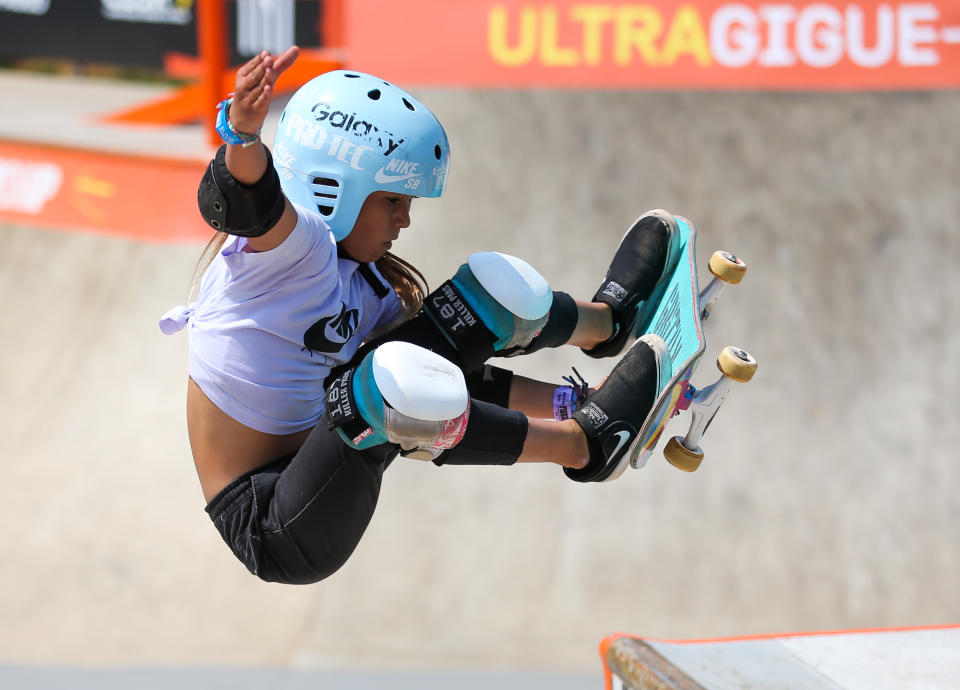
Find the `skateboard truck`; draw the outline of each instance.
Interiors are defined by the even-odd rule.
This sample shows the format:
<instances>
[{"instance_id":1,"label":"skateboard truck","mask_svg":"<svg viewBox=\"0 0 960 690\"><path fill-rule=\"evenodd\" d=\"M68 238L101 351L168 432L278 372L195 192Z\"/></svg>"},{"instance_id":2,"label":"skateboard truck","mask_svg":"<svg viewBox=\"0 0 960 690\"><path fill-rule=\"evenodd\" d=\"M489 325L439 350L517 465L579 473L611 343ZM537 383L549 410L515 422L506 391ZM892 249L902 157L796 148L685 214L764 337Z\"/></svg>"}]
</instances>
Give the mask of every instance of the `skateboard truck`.
<instances>
[{"instance_id":1,"label":"skateboard truck","mask_svg":"<svg viewBox=\"0 0 960 690\"><path fill-rule=\"evenodd\" d=\"M699 305L701 322L708 319L712 310L724 288L728 285L738 284L746 273L747 267L745 263L732 253L718 250L712 254L708 267L713 277L708 285L701 292L699 296Z\"/></svg>"},{"instance_id":2,"label":"skateboard truck","mask_svg":"<svg viewBox=\"0 0 960 690\"><path fill-rule=\"evenodd\" d=\"M757 368L757 360L745 350L728 345L719 355L717 363L722 375L716 382L700 390L689 384L677 407L677 411L689 408L691 412L691 423L685 437L674 436L663 449L664 457L674 466L684 471L693 472L698 468L705 454L698 444L733 386L734 382L746 383L751 379Z\"/></svg>"},{"instance_id":3,"label":"skateboard truck","mask_svg":"<svg viewBox=\"0 0 960 690\"><path fill-rule=\"evenodd\" d=\"M678 402L676 414L681 410L690 408L691 422L686 435L672 437L663 450L664 457L674 466L688 472L696 471L705 456L699 445L701 439L732 388L734 382L745 383L751 380L757 368L757 361L751 354L737 347L726 346L717 358L717 365L722 375L716 382L700 390L689 384ZM708 319L723 290L727 285L738 284L746 273L746 264L732 253L724 251L716 251L710 258L709 269L713 277L708 285L700 292L698 302L701 322Z\"/></svg>"}]
</instances>

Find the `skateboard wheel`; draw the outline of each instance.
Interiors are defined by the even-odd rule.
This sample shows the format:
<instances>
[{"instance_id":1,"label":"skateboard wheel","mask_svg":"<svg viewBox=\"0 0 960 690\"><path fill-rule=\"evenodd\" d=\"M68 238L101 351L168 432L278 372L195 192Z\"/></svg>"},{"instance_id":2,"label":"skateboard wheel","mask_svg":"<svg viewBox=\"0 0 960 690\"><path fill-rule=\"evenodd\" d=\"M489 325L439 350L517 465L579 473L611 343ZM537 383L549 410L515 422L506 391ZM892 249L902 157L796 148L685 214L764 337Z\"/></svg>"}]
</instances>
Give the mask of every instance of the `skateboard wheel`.
<instances>
[{"instance_id":1,"label":"skateboard wheel","mask_svg":"<svg viewBox=\"0 0 960 690\"><path fill-rule=\"evenodd\" d=\"M757 369L757 360L749 353L739 348L732 346L727 346L721 352L717 360L717 366L724 375L733 380L741 383L745 383L751 380Z\"/></svg>"},{"instance_id":2,"label":"skateboard wheel","mask_svg":"<svg viewBox=\"0 0 960 690\"><path fill-rule=\"evenodd\" d=\"M722 251L715 251L711 257L709 263L709 269L712 274L724 282L731 284L736 284L740 282L745 274L747 269L746 263L730 252Z\"/></svg>"},{"instance_id":3,"label":"skateboard wheel","mask_svg":"<svg viewBox=\"0 0 960 690\"><path fill-rule=\"evenodd\" d=\"M680 436L675 436L668 442L663 451L664 456L669 463L676 468L686 472L693 472L698 469L705 455L699 447L693 451L682 445Z\"/></svg>"}]
</instances>

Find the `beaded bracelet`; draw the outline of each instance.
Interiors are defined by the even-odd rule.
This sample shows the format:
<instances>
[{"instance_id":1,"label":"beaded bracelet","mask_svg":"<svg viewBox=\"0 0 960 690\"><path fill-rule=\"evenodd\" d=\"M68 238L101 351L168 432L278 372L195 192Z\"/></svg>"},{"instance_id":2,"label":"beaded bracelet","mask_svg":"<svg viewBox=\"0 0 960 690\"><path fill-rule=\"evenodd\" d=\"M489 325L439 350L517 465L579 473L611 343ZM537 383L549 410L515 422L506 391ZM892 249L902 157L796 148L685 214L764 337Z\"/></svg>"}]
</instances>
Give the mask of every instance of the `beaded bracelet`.
<instances>
[{"instance_id":1,"label":"beaded bracelet","mask_svg":"<svg viewBox=\"0 0 960 690\"><path fill-rule=\"evenodd\" d=\"M239 144L245 148L251 146L259 140L262 129L262 125L255 134L249 134L237 131L229 119L229 109L234 100L232 93L229 97L217 104L218 114L216 122L216 130L223 140L229 144Z\"/></svg>"}]
</instances>

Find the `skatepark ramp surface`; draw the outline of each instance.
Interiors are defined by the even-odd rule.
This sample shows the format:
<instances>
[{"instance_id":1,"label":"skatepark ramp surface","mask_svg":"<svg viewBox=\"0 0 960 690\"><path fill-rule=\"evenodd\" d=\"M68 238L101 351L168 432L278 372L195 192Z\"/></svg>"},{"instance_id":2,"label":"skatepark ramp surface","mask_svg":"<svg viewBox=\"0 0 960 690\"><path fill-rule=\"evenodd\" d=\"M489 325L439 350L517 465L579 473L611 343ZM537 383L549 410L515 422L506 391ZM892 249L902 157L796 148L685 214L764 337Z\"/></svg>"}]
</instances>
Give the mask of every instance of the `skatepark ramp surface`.
<instances>
[{"instance_id":1,"label":"skatepark ramp surface","mask_svg":"<svg viewBox=\"0 0 960 690\"><path fill-rule=\"evenodd\" d=\"M960 621L960 483L958 407L960 295L960 93L712 93L413 90L446 124L453 152L447 195L414 203L414 222L395 247L437 286L473 251L502 251L526 258L558 289L589 299L627 225L648 208L672 209L697 224L701 269L714 248L731 249L750 265L744 283L724 296L706 328L708 359L729 343L749 349L761 363L756 379L733 392L703 441L706 458L696 474L678 473L659 456L609 485L575 485L554 467L453 468L402 460L388 470L377 514L356 553L342 570L318 586L286 587L258 582L230 554L206 516L185 433L185 339L160 336L156 320L184 298L203 241L173 243L44 229L26 219L3 221L0 444L4 480L0 494L0 666L88 669L180 667L405 670L513 670L602 676L595 645L614 630L638 630L661 639L726 637L770 632L948 624ZM92 116L141 99L154 88L72 78L1 73L0 138L202 160L211 154L199 125L172 131L98 126ZM574 366L596 385L612 365L567 348L503 362L520 373L557 381ZM166 211L148 200L128 224Z\"/></svg>"},{"instance_id":2,"label":"skatepark ramp surface","mask_svg":"<svg viewBox=\"0 0 960 690\"><path fill-rule=\"evenodd\" d=\"M792 690L919 690L960 687L960 627L951 626L942 628L817 633L699 641L674 641L652 640L616 635L604 639L600 649L606 666L606 690L742 690L750 688L788 688Z\"/></svg>"}]
</instances>

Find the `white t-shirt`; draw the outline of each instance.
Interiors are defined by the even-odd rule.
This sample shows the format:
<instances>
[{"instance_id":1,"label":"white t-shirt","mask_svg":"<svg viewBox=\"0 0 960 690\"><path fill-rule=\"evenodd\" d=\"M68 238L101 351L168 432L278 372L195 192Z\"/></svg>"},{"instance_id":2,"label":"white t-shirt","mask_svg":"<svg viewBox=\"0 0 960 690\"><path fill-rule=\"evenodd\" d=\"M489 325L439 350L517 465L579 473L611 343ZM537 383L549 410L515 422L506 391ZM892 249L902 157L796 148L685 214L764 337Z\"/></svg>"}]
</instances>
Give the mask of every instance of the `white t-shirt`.
<instances>
[{"instance_id":1,"label":"white t-shirt","mask_svg":"<svg viewBox=\"0 0 960 690\"><path fill-rule=\"evenodd\" d=\"M333 366L348 362L368 335L375 330L398 322L404 316L400 299L392 289L380 299L354 260L338 258L334 237L320 216L297 206L298 225L279 247L266 252L244 253L246 239L230 236L205 273L196 303L171 309L160 322L161 330L169 335L189 325L189 375L217 407L244 425L271 434L290 434L316 425L324 410L323 381ZM378 281L388 285L372 265L368 263Z\"/></svg>"}]
</instances>

